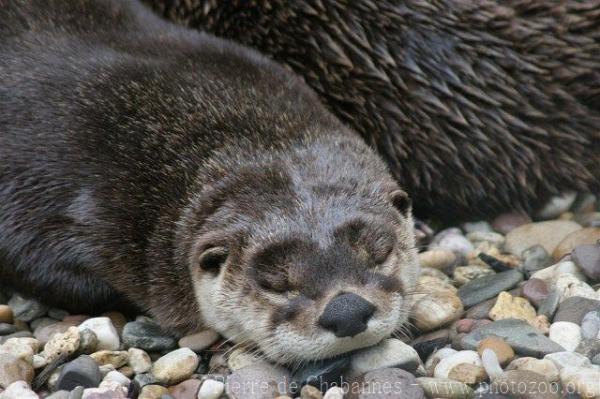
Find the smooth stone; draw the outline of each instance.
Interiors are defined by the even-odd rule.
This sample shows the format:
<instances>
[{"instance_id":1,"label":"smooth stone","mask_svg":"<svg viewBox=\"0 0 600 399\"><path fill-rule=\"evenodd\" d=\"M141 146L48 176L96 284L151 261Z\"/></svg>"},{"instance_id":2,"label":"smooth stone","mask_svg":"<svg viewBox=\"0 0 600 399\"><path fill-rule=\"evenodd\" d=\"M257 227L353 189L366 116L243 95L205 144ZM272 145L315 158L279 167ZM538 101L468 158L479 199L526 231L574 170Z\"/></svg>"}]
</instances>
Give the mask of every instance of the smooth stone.
<instances>
[{"instance_id":1,"label":"smooth stone","mask_svg":"<svg viewBox=\"0 0 600 399\"><path fill-rule=\"evenodd\" d=\"M88 329L79 330L80 340L79 346L77 350L79 354L90 354L96 352L98 344L98 339L96 335L92 330Z\"/></svg>"},{"instance_id":2,"label":"smooth stone","mask_svg":"<svg viewBox=\"0 0 600 399\"><path fill-rule=\"evenodd\" d=\"M198 399L217 399L221 397L224 392L225 388L225 384L223 382L210 379L206 379L201 385L198 393Z\"/></svg>"},{"instance_id":3,"label":"smooth stone","mask_svg":"<svg viewBox=\"0 0 600 399\"><path fill-rule=\"evenodd\" d=\"M499 363L502 365L505 365L513 359L515 355L514 350L501 338L493 336L488 337L483 339L479 344L477 350L478 354L482 356L484 349L490 349L495 353Z\"/></svg>"},{"instance_id":4,"label":"smooth stone","mask_svg":"<svg viewBox=\"0 0 600 399\"><path fill-rule=\"evenodd\" d=\"M27 337L32 338L33 336L31 332L27 331L17 331L17 332L7 335L0 337L0 345L5 343L7 341L12 338L22 338Z\"/></svg>"},{"instance_id":5,"label":"smooth stone","mask_svg":"<svg viewBox=\"0 0 600 399\"><path fill-rule=\"evenodd\" d=\"M489 222L485 221L475 221L473 222L467 222L463 223L462 228L467 234L475 232L491 232L494 230L493 229Z\"/></svg>"},{"instance_id":6,"label":"smooth stone","mask_svg":"<svg viewBox=\"0 0 600 399\"><path fill-rule=\"evenodd\" d=\"M262 360L260 355L250 352L245 348L239 348L232 351L229 355L227 361L227 365L231 371L233 371L252 365L259 364L265 362Z\"/></svg>"},{"instance_id":7,"label":"smooth stone","mask_svg":"<svg viewBox=\"0 0 600 399\"><path fill-rule=\"evenodd\" d=\"M44 347L44 357L50 362L61 356L68 356L74 353L79 348L80 340L80 336L78 327L70 326L65 333L58 333L53 335Z\"/></svg>"},{"instance_id":8,"label":"smooth stone","mask_svg":"<svg viewBox=\"0 0 600 399\"><path fill-rule=\"evenodd\" d=\"M323 360L311 362L304 367L294 371L291 379L294 385L292 388L301 387L308 384L319 387L320 384L327 384L329 385L335 382L339 382L341 377L349 367L351 363L351 359L350 356L340 357L341 358Z\"/></svg>"},{"instance_id":9,"label":"smooth stone","mask_svg":"<svg viewBox=\"0 0 600 399\"><path fill-rule=\"evenodd\" d=\"M102 379L102 375L98 366L90 356L82 355L74 360L65 364L62 368L56 384L57 389L72 390L77 386L81 386L85 388L90 388L97 387L100 383Z\"/></svg>"},{"instance_id":10,"label":"smooth stone","mask_svg":"<svg viewBox=\"0 0 600 399\"><path fill-rule=\"evenodd\" d=\"M581 367L565 367L560 372L560 377L562 384L570 388L574 387L577 393L584 398L600 398L600 370L598 369Z\"/></svg>"},{"instance_id":11,"label":"smooth stone","mask_svg":"<svg viewBox=\"0 0 600 399\"><path fill-rule=\"evenodd\" d=\"M16 381L11 384L2 392L0 392L0 399L39 399L39 397L36 393L32 391L28 384L24 381Z\"/></svg>"},{"instance_id":12,"label":"smooth stone","mask_svg":"<svg viewBox=\"0 0 600 399\"><path fill-rule=\"evenodd\" d=\"M38 339L42 344L46 344L55 334L62 334L66 332L69 328L74 325L71 323L59 322L55 322L51 324L38 327L34 330L34 337Z\"/></svg>"},{"instance_id":13,"label":"smooth stone","mask_svg":"<svg viewBox=\"0 0 600 399\"><path fill-rule=\"evenodd\" d=\"M539 245L535 245L524 250L521 256L523 260L522 269L529 275L534 273L551 265L552 260L550 256L543 246Z\"/></svg>"},{"instance_id":14,"label":"smooth stone","mask_svg":"<svg viewBox=\"0 0 600 399\"><path fill-rule=\"evenodd\" d=\"M504 245L505 239L503 235L495 232L489 231L475 231L467 234L467 238L475 245L477 245L482 242L487 242L499 248L500 248Z\"/></svg>"},{"instance_id":15,"label":"smooth stone","mask_svg":"<svg viewBox=\"0 0 600 399\"><path fill-rule=\"evenodd\" d=\"M559 380L559 370L555 363L549 359L546 358L542 359L538 359L531 357L523 357L513 360L506 368L506 370L525 370L535 372L544 376L549 382L554 382Z\"/></svg>"},{"instance_id":16,"label":"smooth stone","mask_svg":"<svg viewBox=\"0 0 600 399\"><path fill-rule=\"evenodd\" d=\"M153 323L134 321L126 324L123 330L123 341L127 346L139 348L151 352L157 352L169 350L174 348L178 345L176 339L162 330L157 324Z\"/></svg>"},{"instance_id":17,"label":"smooth stone","mask_svg":"<svg viewBox=\"0 0 600 399\"><path fill-rule=\"evenodd\" d=\"M59 390L61 391L57 391L47 396L45 399L69 399L70 393L69 391L63 390Z\"/></svg>"},{"instance_id":18,"label":"smooth stone","mask_svg":"<svg viewBox=\"0 0 600 399\"><path fill-rule=\"evenodd\" d=\"M175 399L195 399L199 396L198 393L201 385L201 381L196 379L189 379L169 388L169 392L171 396Z\"/></svg>"},{"instance_id":19,"label":"smooth stone","mask_svg":"<svg viewBox=\"0 0 600 399\"><path fill-rule=\"evenodd\" d=\"M155 378L160 382L165 384L172 385L182 381L190 377L198 366L199 360L197 355L188 348L181 348L168 353L157 360L152 366L151 371Z\"/></svg>"},{"instance_id":20,"label":"smooth stone","mask_svg":"<svg viewBox=\"0 0 600 399\"><path fill-rule=\"evenodd\" d=\"M12 310L10 306L2 304L0 304L0 323L12 324L14 319L13 311Z\"/></svg>"},{"instance_id":21,"label":"smooth stone","mask_svg":"<svg viewBox=\"0 0 600 399\"><path fill-rule=\"evenodd\" d=\"M230 399L271 399L279 395L284 395L288 393L288 385L290 380L290 376L287 370L279 366L271 365L268 368L263 365L259 367L251 366L235 371L228 376L225 386L226 392Z\"/></svg>"},{"instance_id":22,"label":"smooth stone","mask_svg":"<svg viewBox=\"0 0 600 399\"><path fill-rule=\"evenodd\" d=\"M560 195L551 197L543 207L537 212L536 217L539 219L554 219L558 217L569 210L576 200L577 194L572 192L571 192Z\"/></svg>"},{"instance_id":23,"label":"smooth stone","mask_svg":"<svg viewBox=\"0 0 600 399\"><path fill-rule=\"evenodd\" d=\"M583 273L593 281L600 281L600 245L585 245L577 246L573 251L571 256L574 262L583 272ZM600 232L600 227L596 229Z\"/></svg>"},{"instance_id":24,"label":"smooth stone","mask_svg":"<svg viewBox=\"0 0 600 399\"><path fill-rule=\"evenodd\" d=\"M2 353L0 356L0 388L6 388L14 382L17 381L26 381L29 385L32 381L34 376L34 369L32 365L26 361L11 354L7 353Z\"/></svg>"},{"instance_id":25,"label":"smooth stone","mask_svg":"<svg viewBox=\"0 0 600 399\"><path fill-rule=\"evenodd\" d=\"M427 267L437 269L439 270L448 268L455 264L457 260L457 256L453 251L442 249L435 250L429 250L418 254L418 261L422 267Z\"/></svg>"},{"instance_id":26,"label":"smooth stone","mask_svg":"<svg viewBox=\"0 0 600 399\"><path fill-rule=\"evenodd\" d=\"M456 366L462 364L469 364L480 367L482 366L481 360L478 353L475 351L467 350L463 350L446 357L442 358L437 365L434 370L433 376L436 378L449 378L449 372Z\"/></svg>"},{"instance_id":27,"label":"smooth stone","mask_svg":"<svg viewBox=\"0 0 600 399\"><path fill-rule=\"evenodd\" d=\"M90 355L99 366L108 365L112 365L115 369L124 366L128 361L129 356L127 351L113 351L103 350L93 353Z\"/></svg>"},{"instance_id":28,"label":"smooth stone","mask_svg":"<svg viewBox=\"0 0 600 399\"><path fill-rule=\"evenodd\" d=\"M580 325L586 313L593 311L600 311L600 301L581 297L570 297L561 302L555 315L553 320L554 322L561 321L569 321L574 323Z\"/></svg>"},{"instance_id":29,"label":"smooth stone","mask_svg":"<svg viewBox=\"0 0 600 399\"><path fill-rule=\"evenodd\" d=\"M9 354L26 361L27 363L32 364L33 360L33 356L38 352L40 346L38 341L33 338L24 337L22 338L10 338L4 343L0 346L0 356L4 353Z\"/></svg>"},{"instance_id":30,"label":"smooth stone","mask_svg":"<svg viewBox=\"0 0 600 399\"><path fill-rule=\"evenodd\" d=\"M381 399L385 398L406 399L425 399L424 391L413 375L403 370L394 368L384 368L369 372L351 382L349 385L348 399Z\"/></svg>"},{"instance_id":31,"label":"smooth stone","mask_svg":"<svg viewBox=\"0 0 600 399\"><path fill-rule=\"evenodd\" d=\"M479 278L464 285L458 290L458 295L465 307L470 307L493 297L503 291L509 290L523 280L523 276L522 273L516 270L511 270L504 272Z\"/></svg>"},{"instance_id":32,"label":"smooth stone","mask_svg":"<svg viewBox=\"0 0 600 399\"><path fill-rule=\"evenodd\" d=\"M551 290L545 300L541 302L538 308L538 315L544 316L548 318L548 319L552 319L558 308L560 300L560 293L555 290Z\"/></svg>"},{"instance_id":33,"label":"smooth stone","mask_svg":"<svg viewBox=\"0 0 600 399\"><path fill-rule=\"evenodd\" d=\"M344 399L344 395L345 393L343 388L339 387L330 387L325 393L323 397L323 399Z\"/></svg>"},{"instance_id":34,"label":"smooth stone","mask_svg":"<svg viewBox=\"0 0 600 399\"><path fill-rule=\"evenodd\" d=\"M132 368L135 374L139 374L148 372L152 366L152 362L150 356L144 351L138 348L128 348L128 363Z\"/></svg>"},{"instance_id":35,"label":"smooth stone","mask_svg":"<svg viewBox=\"0 0 600 399\"><path fill-rule=\"evenodd\" d=\"M591 359L600 352L600 338L594 338L592 339L583 339L579 345L576 349L575 352L583 355Z\"/></svg>"},{"instance_id":36,"label":"smooth stone","mask_svg":"<svg viewBox=\"0 0 600 399\"><path fill-rule=\"evenodd\" d=\"M30 322L35 319L39 318L43 316L47 313L48 308L37 301L32 299L27 299L17 294L16 294L11 297L8 304L12 311L15 319L21 320L25 322Z\"/></svg>"},{"instance_id":37,"label":"smooth stone","mask_svg":"<svg viewBox=\"0 0 600 399\"><path fill-rule=\"evenodd\" d=\"M563 257L572 253L578 246L584 246L599 247L595 244L600 240L600 227L587 227L573 232L564 238L557 246L552 254L553 259L557 261Z\"/></svg>"},{"instance_id":38,"label":"smooth stone","mask_svg":"<svg viewBox=\"0 0 600 399\"><path fill-rule=\"evenodd\" d=\"M182 337L178 342L179 347L187 347L194 351L194 352L198 352L206 349L216 342L220 337L219 333L212 329L208 329L194 334Z\"/></svg>"},{"instance_id":39,"label":"smooth stone","mask_svg":"<svg viewBox=\"0 0 600 399\"><path fill-rule=\"evenodd\" d=\"M592 358L591 363L595 365L599 365L600 367L600 353L597 354Z\"/></svg>"},{"instance_id":40,"label":"smooth stone","mask_svg":"<svg viewBox=\"0 0 600 399\"><path fill-rule=\"evenodd\" d=\"M0 323L0 336L4 335L8 335L16 332L17 330L16 326L12 324L4 323Z\"/></svg>"},{"instance_id":41,"label":"smooth stone","mask_svg":"<svg viewBox=\"0 0 600 399\"><path fill-rule=\"evenodd\" d=\"M44 367L48 364L48 362L46 358L40 355L36 354L37 355L33 355L32 362L34 369L38 369Z\"/></svg>"},{"instance_id":42,"label":"smooth stone","mask_svg":"<svg viewBox=\"0 0 600 399\"><path fill-rule=\"evenodd\" d=\"M95 318L91 318L84 321L78 326L79 330L89 329L94 332L97 338L98 342L96 349L99 350L118 350L120 345L120 339L118 333L109 317L97 317Z\"/></svg>"},{"instance_id":43,"label":"smooth stone","mask_svg":"<svg viewBox=\"0 0 600 399\"><path fill-rule=\"evenodd\" d=\"M475 279L496 274L489 266L479 265L468 265L466 266L460 266L455 268L452 274L453 279L457 286L461 286Z\"/></svg>"},{"instance_id":44,"label":"smooth stone","mask_svg":"<svg viewBox=\"0 0 600 399\"><path fill-rule=\"evenodd\" d=\"M594 290L593 288L572 274L562 274L557 277L554 287L556 291L559 293L561 302L570 297L582 297L595 300L599 298L598 294Z\"/></svg>"},{"instance_id":45,"label":"smooth stone","mask_svg":"<svg viewBox=\"0 0 600 399\"><path fill-rule=\"evenodd\" d=\"M433 399L433 398L446 399L471 399L473 396L473 390L468 385L461 382L448 379L424 377L416 378L417 383L421 386L428 398Z\"/></svg>"},{"instance_id":46,"label":"smooth stone","mask_svg":"<svg viewBox=\"0 0 600 399\"><path fill-rule=\"evenodd\" d=\"M548 286L544 280L533 278L528 280L523 284L522 289L522 295L531 303L538 308L542 302L549 296L550 290Z\"/></svg>"},{"instance_id":47,"label":"smooth stone","mask_svg":"<svg viewBox=\"0 0 600 399\"><path fill-rule=\"evenodd\" d=\"M552 361L559 370L565 367L587 367L591 365L590 359L585 356L578 353L572 352L564 351L562 352L558 352L546 355L544 359Z\"/></svg>"},{"instance_id":48,"label":"smooth stone","mask_svg":"<svg viewBox=\"0 0 600 399\"><path fill-rule=\"evenodd\" d=\"M131 382L131 380L126 376L120 372L115 370L113 370L106 374L103 379L102 382L103 383L107 381L113 381L119 384L124 387L127 387Z\"/></svg>"},{"instance_id":49,"label":"smooth stone","mask_svg":"<svg viewBox=\"0 0 600 399\"><path fill-rule=\"evenodd\" d=\"M128 321L127 320L125 316L121 313L117 311L109 311L104 313L101 315L110 319L113 325L119 333L121 335L124 327Z\"/></svg>"},{"instance_id":50,"label":"smooth stone","mask_svg":"<svg viewBox=\"0 0 600 399\"><path fill-rule=\"evenodd\" d=\"M468 237L463 236L459 228L450 228L441 231L434 237L429 247L430 250L439 249L444 249L465 256L475 248L467 238Z\"/></svg>"},{"instance_id":51,"label":"smooth stone","mask_svg":"<svg viewBox=\"0 0 600 399\"><path fill-rule=\"evenodd\" d=\"M414 371L421 363L419 355L415 349L401 341L394 338L388 338L378 345L362 350L356 353L351 356L350 371L354 375L364 374L370 371L381 368L400 368L409 371Z\"/></svg>"},{"instance_id":52,"label":"smooth stone","mask_svg":"<svg viewBox=\"0 0 600 399\"><path fill-rule=\"evenodd\" d=\"M585 276L581 272L577 266L570 260L566 260L540 270L532 274L530 278L535 278L540 279L551 285L555 283L559 276L566 274L570 274L574 276L580 280L585 280Z\"/></svg>"},{"instance_id":53,"label":"smooth stone","mask_svg":"<svg viewBox=\"0 0 600 399\"><path fill-rule=\"evenodd\" d=\"M138 399L162 399L162 395L166 395L169 393L168 389L162 386L158 385L146 385L141 388L140 396L139 394Z\"/></svg>"},{"instance_id":54,"label":"smooth stone","mask_svg":"<svg viewBox=\"0 0 600 399\"><path fill-rule=\"evenodd\" d=\"M414 324L420 331L432 331L450 323L460 318L464 311L463 304L458 296L454 293L450 291L440 291L431 293L418 301L412 308L412 313L414 316Z\"/></svg>"},{"instance_id":55,"label":"smooth stone","mask_svg":"<svg viewBox=\"0 0 600 399\"><path fill-rule=\"evenodd\" d=\"M62 320L70 314L66 310L55 308L50 308L48 311L48 316L57 320Z\"/></svg>"},{"instance_id":56,"label":"smooth stone","mask_svg":"<svg viewBox=\"0 0 600 399\"><path fill-rule=\"evenodd\" d=\"M566 236L574 231L581 229L581 225L572 221L562 220L554 220L550 221L540 222L523 225L513 230L506 235L505 250L510 253L519 256L527 249L534 245L541 245L551 255L557 246Z\"/></svg>"},{"instance_id":57,"label":"smooth stone","mask_svg":"<svg viewBox=\"0 0 600 399\"><path fill-rule=\"evenodd\" d=\"M445 346L449 341L449 331L446 329L440 330L423 335L412 341L410 344L417 352L421 359L427 359L431 353Z\"/></svg>"},{"instance_id":58,"label":"smooth stone","mask_svg":"<svg viewBox=\"0 0 600 399\"><path fill-rule=\"evenodd\" d=\"M489 316L489 312L496 302L497 297L484 301L470 308L464 313L463 317L465 318L477 320L487 319Z\"/></svg>"},{"instance_id":59,"label":"smooth stone","mask_svg":"<svg viewBox=\"0 0 600 399\"><path fill-rule=\"evenodd\" d=\"M426 370L431 372L433 375L433 371L437 365L441 360L454 354L458 353L458 351L449 347L445 347L431 354L427 359L424 366Z\"/></svg>"},{"instance_id":60,"label":"smooth stone","mask_svg":"<svg viewBox=\"0 0 600 399\"><path fill-rule=\"evenodd\" d=\"M505 213L498 216L492 221L491 225L494 230L502 234L507 234L511 231L523 225L531 223L531 219L528 215L520 213L513 212L509 213Z\"/></svg>"},{"instance_id":61,"label":"smooth stone","mask_svg":"<svg viewBox=\"0 0 600 399\"><path fill-rule=\"evenodd\" d=\"M582 338L580 326L574 323L566 321L559 321L551 324L549 331L549 338L563 347L566 351L573 352L581 342Z\"/></svg>"},{"instance_id":62,"label":"smooth stone","mask_svg":"<svg viewBox=\"0 0 600 399\"><path fill-rule=\"evenodd\" d=\"M500 392L504 394L523 399L559 399L560 397L549 381L544 376L532 371L526 370L511 370L505 372L498 378L492 381L493 385L499 389L504 389Z\"/></svg>"},{"instance_id":63,"label":"smooth stone","mask_svg":"<svg viewBox=\"0 0 600 399\"><path fill-rule=\"evenodd\" d=\"M155 385L159 383L155 377L150 373L139 373L141 374L137 374L134 376L134 380L138 385L138 386L142 388L146 386L147 385Z\"/></svg>"},{"instance_id":64,"label":"smooth stone","mask_svg":"<svg viewBox=\"0 0 600 399\"><path fill-rule=\"evenodd\" d=\"M488 378L485 368L482 366L477 366L472 364L466 363L462 363L455 366L449 371L448 376L449 379L454 380L465 383L471 385L482 382Z\"/></svg>"},{"instance_id":65,"label":"smooth stone","mask_svg":"<svg viewBox=\"0 0 600 399\"><path fill-rule=\"evenodd\" d=\"M506 319L518 319L526 321L531 324L537 315L535 310L531 304L524 298L510 295L508 292L501 292L498 296L497 300L494 306L490 309L489 316L494 321Z\"/></svg>"},{"instance_id":66,"label":"smooth stone","mask_svg":"<svg viewBox=\"0 0 600 399\"><path fill-rule=\"evenodd\" d=\"M310 385L306 385L301 389L300 394L300 399L321 399L324 397L323 396L320 390Z\"/></svg>"},{"instance_id":67,"label":"smooth stone","mask_svg":"<svg viewBox=\"0 0 600 399\"><path fill-rule=\"evenodd\" d=\"M466 335L462 340L463 348L475 350L483 339L489 336L494 335L503 338L507 344L509 344L518 355L540 357L547 354L565 350L561 346L542 334L541 332L524 321L515 319L504 319L488 324L477 329Z\"/></svg>"},{"instance_id":68,"label":"smooth stone","mask_svg":"<svg viewBox=\"0 0 600 399\"><path fill-rule=\"evenodd\" d=\"M83 394L80 399L127 399L122 389L117 390L104 388L89 388L84 390Z\"/></svg>"}]
</instances>

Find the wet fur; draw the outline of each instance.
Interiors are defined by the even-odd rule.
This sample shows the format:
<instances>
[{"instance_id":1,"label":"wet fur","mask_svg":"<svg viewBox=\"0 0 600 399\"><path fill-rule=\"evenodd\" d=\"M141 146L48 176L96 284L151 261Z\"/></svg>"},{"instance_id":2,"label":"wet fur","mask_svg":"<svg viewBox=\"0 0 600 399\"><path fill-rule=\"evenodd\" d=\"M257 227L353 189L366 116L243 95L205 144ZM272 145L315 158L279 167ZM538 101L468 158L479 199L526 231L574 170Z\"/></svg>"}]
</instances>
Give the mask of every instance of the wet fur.
<instances>
[{"instance_id":1,"label":"wet fur","mask_svg":"<svg viewBox=\"0 0 600 399\"><path fill-rule=\"evenodd\" d=\"M134 1L26 1L18 3L0 1L0 283L53 305L79 312L96 312L126 302L152 314L163 326L181 334L212 325L228 337L273 348L275 356L307 347L306 356L326 356L380 340L407 319L401 296L414 284L418 271L410 208L398 206L390 196L398 187L384 164L364 142L325 110L314 93L294 75L254 52L212 36L168 24ZM355 340L348 338L339 345L313 322L329 299L341 290L358 292L380 306L371 330ZM201 270L197 262L208 246L223 245L230 249L227 261L220 272ZM264 288L262 280L275 278L288 272L292 299ZM284 262L276 259L283 254L294 254ZM324 346L310 344L318 336ZM295 330L293 339L283 338Z\"/></svg>"},{"instance_id":2,"label":"wet fur","mask_svg":"<svg viewBox=\"0 0 600 399\"><path fill-rule=\"evenodd\" d=\"M412 197L418 216L448 220L494 214L507 209L530 210L558 191L572 190L600 192L600 1L541 1L519 0L504 1L406 0L307 0L215 1L147 0L161 13L171 19L257 48L300 74L337 116L354 128L386 159L394 175Z\"/></svg>"}]
</instances>

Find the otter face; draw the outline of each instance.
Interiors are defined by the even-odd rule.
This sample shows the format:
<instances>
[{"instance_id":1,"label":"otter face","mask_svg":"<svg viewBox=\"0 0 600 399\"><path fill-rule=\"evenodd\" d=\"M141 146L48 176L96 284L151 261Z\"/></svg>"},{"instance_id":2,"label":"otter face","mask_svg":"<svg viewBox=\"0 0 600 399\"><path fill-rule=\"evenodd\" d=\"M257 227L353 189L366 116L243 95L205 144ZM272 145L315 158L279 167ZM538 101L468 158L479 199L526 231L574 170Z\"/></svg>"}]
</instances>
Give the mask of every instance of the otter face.
<instances>
[{"instance_id":1,"label":"otter face","mask_svg":"<svg viewBox=\"0 0 600 399\"><path fill-rule=\"evenodd\" d=\"M203 322L234 342L260 351L272 361L287 363L328 358L363 347L374 345L401 327L408 317L406 295L414 285L418 272L410 204L406 194L399 190L373 190L362 194L338 188L316 186L302 192L283 183L277 192L270 184L267 196L252 190L251 196L231 198L229 205L223 202L204 225L205 233L199 236L190 255L190 269Z\"/></svg>"}]
</instances>

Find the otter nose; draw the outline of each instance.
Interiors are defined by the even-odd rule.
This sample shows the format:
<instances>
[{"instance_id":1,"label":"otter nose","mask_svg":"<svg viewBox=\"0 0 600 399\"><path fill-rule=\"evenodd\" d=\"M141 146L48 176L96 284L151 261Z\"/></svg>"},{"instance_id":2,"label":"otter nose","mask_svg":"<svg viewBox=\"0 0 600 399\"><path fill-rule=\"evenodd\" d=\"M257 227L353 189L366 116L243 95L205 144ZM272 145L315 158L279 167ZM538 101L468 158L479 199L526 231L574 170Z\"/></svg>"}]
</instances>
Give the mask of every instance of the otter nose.
<instances>
[{"instance_id":1,"label":"otter nose","mask_svg":"<svg viewBox=\"0 0 600 399\"><path fill-rule=\"evenodd\" d=\"M352 293L344 293L335 297L328 303L318 321L321 326L331 331L338 337L352 337L367 329L367 323L377 308L374 305L360 296Z\"/></svg>"}]
</instances>

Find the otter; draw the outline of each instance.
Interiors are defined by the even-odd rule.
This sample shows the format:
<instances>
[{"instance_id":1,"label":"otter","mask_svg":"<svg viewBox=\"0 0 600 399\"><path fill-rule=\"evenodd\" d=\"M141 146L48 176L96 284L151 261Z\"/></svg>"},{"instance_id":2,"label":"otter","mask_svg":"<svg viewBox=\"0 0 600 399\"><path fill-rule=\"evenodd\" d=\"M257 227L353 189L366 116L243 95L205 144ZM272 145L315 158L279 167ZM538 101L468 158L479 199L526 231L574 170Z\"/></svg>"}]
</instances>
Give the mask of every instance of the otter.
<instances>
[{"instance_id":1,"label":"otter","mask_svg":"<svg viewBox=\"0 0 600 399\"><path fill-rule=\"evenodd\" d=\"M94 312L126 303L152 315L162 326L180 335L210 326L229 339L255 347L277 363L327 358L381 341L406 322L409 298L418 273L410 200L389 172L384 161L355 133L325 109L315 93L295 75L254 51L228 41L166 22L138 1L106 0L3 1L0 8L0 251L0 284L68 310Z\"/></svg>"},{"instance_id":2,"label":"otter","mask_svg":"<svg viewBox=\"0 0 600 399\"><path fill-rule=\"evenodd\" d=\"M451 0L432 1L420 0L309 0L213 1L145 0L168 18L256 48L300 74L332 112L354 129L386 160L393 174L413 199L416 215L422 218L434 217L447 222L494 215L505 210L533 211L551 195L567 190L600 192L600 2L534 2L527 0L462 2Z\"/></svg>"}]
</instances>

